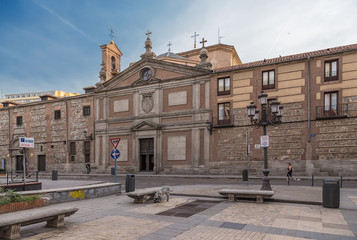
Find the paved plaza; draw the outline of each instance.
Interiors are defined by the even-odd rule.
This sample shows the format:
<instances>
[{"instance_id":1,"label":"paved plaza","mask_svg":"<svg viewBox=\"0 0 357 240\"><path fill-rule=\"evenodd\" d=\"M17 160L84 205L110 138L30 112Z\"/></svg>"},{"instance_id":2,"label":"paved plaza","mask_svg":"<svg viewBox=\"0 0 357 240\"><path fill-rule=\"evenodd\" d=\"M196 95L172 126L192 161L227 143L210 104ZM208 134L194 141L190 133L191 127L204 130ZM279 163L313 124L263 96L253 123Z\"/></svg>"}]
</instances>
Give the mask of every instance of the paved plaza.
<instances>
[{"instance_id":1,"label":"paved plaza","mask_svg":"<svg viewBox=\"0 0 357 240\"><path fill-rule=\"evenodd\" d=\"M169 202L164 201L160 203L154 203L150 201L144 204L134 204L132 199L126 196L124 191L119 195L113 195L100 198L76 201L58 204L54 204L48 207L66 206L80 208L77 213L65 219L65 227L57 229L46 228L44 223L23 227L21 231L22 239L150 239L154 240L167 239L263 239L267 240L318 239L347 239L356 239L357 233L357 189L351 188L341 188L341 200L339 209L321 207L321 187L293 186L272 186L276 193L273 201L267 201L261 204L250 201L229 202L218 195L216 190L233 185L225 185L197 184L195 185L185 185L169 186L174 190ZM53 181L44 179L43 184L44 189L49 188L98 183L98 181L70 180ZM260 185L241 185L234 187L257 189ZM309 201L313 204L303 204Z\"/></svg>"}]
</instances>

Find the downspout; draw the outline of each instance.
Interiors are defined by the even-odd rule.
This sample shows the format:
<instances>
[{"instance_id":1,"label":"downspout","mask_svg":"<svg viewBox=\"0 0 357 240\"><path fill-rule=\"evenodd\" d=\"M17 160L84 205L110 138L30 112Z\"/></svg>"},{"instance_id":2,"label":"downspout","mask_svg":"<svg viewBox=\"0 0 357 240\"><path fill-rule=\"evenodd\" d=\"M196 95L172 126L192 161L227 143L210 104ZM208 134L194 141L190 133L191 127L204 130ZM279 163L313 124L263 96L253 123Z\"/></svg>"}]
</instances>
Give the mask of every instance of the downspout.
<instances>
[{"instance_id":1,"label":"downspout","mask_svg":"<svg viewBox=\"0 0 357 240\"><path fill-rule=\"evenodd\" d=\"M310 94L311 94L310 83L310 57L309 55L307 59L308 61L308 143L312 142L311 141L311 105L310 107L311 103Z\"/></svg>"},{"instance_id":2,"label":"downspout","mask_svg":"<svg viewBox=\"0 0 357 240\"><path fill-rule=\"evenodd\" d=\"M96 120L95 115L95 98L93 93L92 95L92 101L93 111L92 109L93 115L93 121L92 119L93 125L93 138L94 142L93 147L94 145L93 150L93 163L95 163L96 153L96 149L95 145L96 145L95 124Z\"/></svg>"},{"instance_id":3,"label":"downspout","mask_svg":"<svg viewBox=\"0 0 357 240\"><path fill-rule=\"evenodd\" d=\"M8 106L8 137L9 145L8 152L10 160L10 171L12 175L12 153L10 149L11 149L11 135L10 137L11 133L10 128L11 126L10 119L11 121L10 116L10 110Z\"/></svg>"}]
</instances>

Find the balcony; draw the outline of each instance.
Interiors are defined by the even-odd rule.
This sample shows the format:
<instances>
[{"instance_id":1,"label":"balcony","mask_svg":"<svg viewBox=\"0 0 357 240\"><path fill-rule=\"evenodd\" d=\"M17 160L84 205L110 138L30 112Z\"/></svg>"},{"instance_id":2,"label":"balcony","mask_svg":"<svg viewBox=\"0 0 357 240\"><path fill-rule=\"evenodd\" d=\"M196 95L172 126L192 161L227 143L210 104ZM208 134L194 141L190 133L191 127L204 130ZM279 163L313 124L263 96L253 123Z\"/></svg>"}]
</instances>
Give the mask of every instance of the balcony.
<instances>
[{"instance_id":1,"label":"balcony","mask_svg":"<svg viewBox=\"0 0 357 240\"><path fill-rule=\"evenodd\" d=\"M325 119L342 118L347 117L348 111L348 105L346 104L338 104L340 105L324 106L320 106L316 107L316 119Z\"/></svg>"}]
</instances>

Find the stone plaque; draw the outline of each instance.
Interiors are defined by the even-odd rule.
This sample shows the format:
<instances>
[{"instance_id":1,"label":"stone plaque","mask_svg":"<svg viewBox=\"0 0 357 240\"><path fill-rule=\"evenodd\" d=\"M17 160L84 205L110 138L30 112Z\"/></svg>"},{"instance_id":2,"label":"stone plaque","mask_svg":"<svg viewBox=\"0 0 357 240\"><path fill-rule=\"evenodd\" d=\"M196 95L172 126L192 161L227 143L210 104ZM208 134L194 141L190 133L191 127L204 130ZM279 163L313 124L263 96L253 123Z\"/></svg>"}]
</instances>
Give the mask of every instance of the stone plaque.
<instances>
[{"instance_id":1,"label":"stone plaque","mask_svg":"<svg viewBox=\"0 0 357 240\"><path fill-rule=\"evenodd\" d=\"M186 160L186 136L169 136L167 140L167 159L170 160Z\"/></svg>"},{"instance_id":2,"label":"stone plaque","mask_svg":"<svg viewBox=\"0 0 357 240\"><path fill-rule=\"evenodd\" d=\"M114 101L114 112L124 112L129 111L129 99L126 99L122 100Z\"/></svg>"},{"instance_id":3,"label":"stone plaque","mask_svg":"<svg viewBox=\"0 0 357 240\"><path fill-rule=\"evenodd\" d=\"M181 91L179 92L169 93L168 96L168 106L184 105L187 104L187 91Z\"/></svg>"}]
</instances>

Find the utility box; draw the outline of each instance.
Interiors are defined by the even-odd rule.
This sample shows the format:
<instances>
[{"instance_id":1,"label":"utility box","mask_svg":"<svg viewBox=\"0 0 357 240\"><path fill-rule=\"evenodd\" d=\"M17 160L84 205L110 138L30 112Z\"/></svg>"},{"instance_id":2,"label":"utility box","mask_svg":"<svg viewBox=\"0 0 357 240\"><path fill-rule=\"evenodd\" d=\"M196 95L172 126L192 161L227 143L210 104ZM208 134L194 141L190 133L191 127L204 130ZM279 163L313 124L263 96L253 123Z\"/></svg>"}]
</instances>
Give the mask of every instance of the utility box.
<instances>
[{"instance_id":1,"label":"utility box","mask_svg":"<svg viewBox=\"0 0 357 240\"><path fill-rule=\"evenodd\" d=\"M114 176L115 174L115 168L113 166L111 169L111 175Z\"/></svg>"},{"instance_id":2,"label":"utility box","mask_svg":"<svg viewBox=\"0 0 357 240\"><path fill-rule=\"evenodd\" d=\"M135 191L135 175L133 174L127 174L126 177L126 192L131 192Z\"/></svg>"},{"instance_id":3,"label":"utility box","mask_svg":"<svg viewBox=\"0 0 357 240\"><path fill-rule=\"evenodd\" d=\"M52 173L52 180L58 180L58 171L57 170L53 170Z\"/></svg>"},{"instance_id":4,"label":"utility box","mask_svg":"<svg viewBox=\"0 0 357 240\"><path fill-rule=\"evenodd\" d=\"M339 208L340 202L340 195L339 180L331 179L324 179L323 184L322 194L323 200L323 207L328 208Z\"/></svg>"},{"instance_id":5,"label":"utility box","mask_svg":"<svg viewBox=\"0 0 357 240\"><path fill-rule=\"evenodd\" d=\"M245 168L242 172L243 181L248 181L248 170L246 169Z\"/></svg>"}]
</instances>

